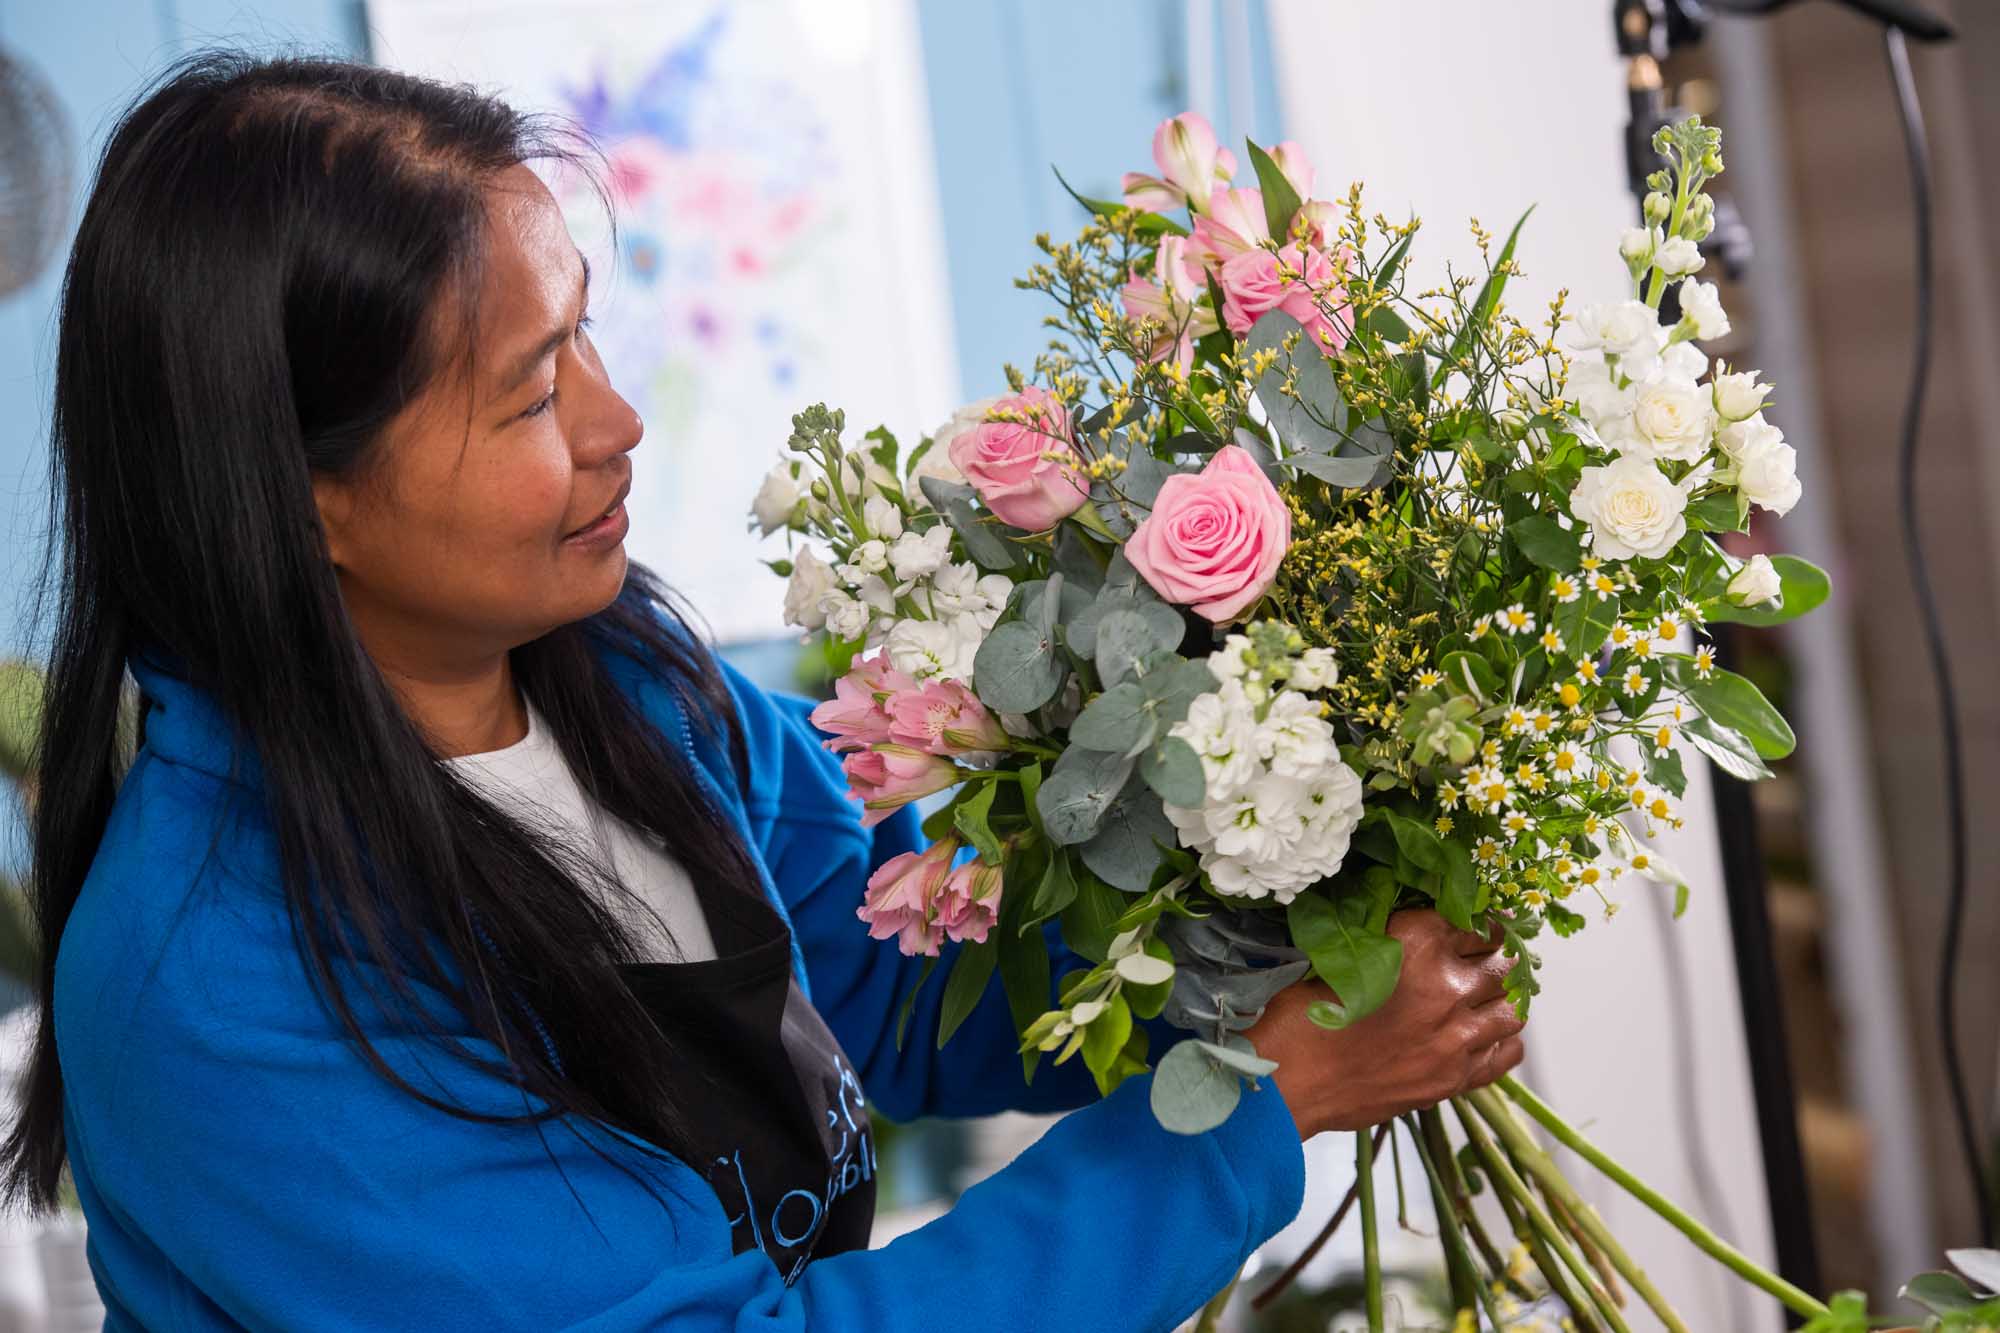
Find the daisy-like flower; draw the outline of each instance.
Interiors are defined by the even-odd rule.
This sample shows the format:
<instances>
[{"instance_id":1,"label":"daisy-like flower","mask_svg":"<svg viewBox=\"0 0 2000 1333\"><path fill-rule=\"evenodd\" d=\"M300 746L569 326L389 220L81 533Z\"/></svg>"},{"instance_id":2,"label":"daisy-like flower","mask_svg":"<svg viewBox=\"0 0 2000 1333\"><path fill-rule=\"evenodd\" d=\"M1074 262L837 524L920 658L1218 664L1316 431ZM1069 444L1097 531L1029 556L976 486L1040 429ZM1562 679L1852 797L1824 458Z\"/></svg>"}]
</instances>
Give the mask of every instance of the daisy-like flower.
<instances>
[{"instance_id":1,"label":"daisy-like flower","mask_svg":"<svg viewBox=\"0 0 2000 1333\"><path fill-rule=\"evenodd\" d=\"M1623 784L1628 790L1639 786L1643 779L1642 773L1637 769L1628 768L1624 770L1622 780Z\"/></svg>"},{"instance_id":2,"label":"daisy-like flower","mask_svg":"<svg viewBox=\"0 0 2000 1333\"><path fill-rule=\"evenodd\" d=\"M1538 736L1546 736L1551 733L1556 724L1556 717L1546 709L1537 709L1530 716L1530 722L1534 732Z\"/></svg>"},{"instance_id":3,"label":"daisy-like flower","mask_svg":"<svg viewBox=\"0 0 2000 1333\"><path fill-rule=\"evenodd\" d=\"M1662 614L1656 620L1652 631L1653 637L1662 644L1670 643L1679 636L1682 628L1682 620L1671 614Z\"/></svg>"},{"instance_id":4,"label":"daisy-like flower","mask_svg":"<svg viewBox=\"0 0 2000 1333\"><path fill-rule=\"evenodd\" d=\"M1509 709L1504 718L1503 727L1507 735L1514 736L1527 732L1531 725L1529 714L1525 709L1516 706Z\"/></svg>"},{"instance_id":5,"label":"daisy-like flower","mask_svg":"<svg viewBox=\"0 0 2000 1333\"><path fill-rule=\"evenodd\" d=\"M1627 799L1632 809L1639 811L1645 811L1653 799L1652 795L1643 785L1631 787L1628 792Z\"/></svg>"},{"instance_id":6,"label":"daisy-like flower","mask_svg":"<svg viewBox=\"0 0 2000 1333\"><path fill-rule=\"evenodd\" d=\"M1643 661L1652 659L1657 645L1654 639L1644 632L1636 632L1627 648L1636 659Z\"/></svg>"},{"instance_id":7,"label":"daisy-like flower","mask_svg":"<svg viewBox=\"0 0 2000 1333\"><path fill-rule=\"evenodd\" d=\"M1421 689L1428 689L1440 684L1443 678L1440 672L1430 669L1426 669L1418 672L1415 678L1417 686Z\"/></svg>"},{"instance_id":8,"label":"daisy-like flower","mask_svg":"<svg viewBox=\"0 0 2000 1333\"><path fill-rule=\"evenodd\" d=\"M1550 772L1560 780L1567 782L1581 776L1585 765L1583 752L1575 741L1564 741L1545 755L1545 762Z\"/></svg>"},{"instance_id":9,"label":"daisy-like flower","mask_svg":"<svg viewBox=\"0 0 2000 1333\"><path fill-rule=\"evenodd\" d=\"M1488 866L1497 866L1503 861L1503 850L1500 843L1494 837L1488 836L1480 839L1471 851L1476 864Z\"/></svg>"},{"instance_id":10,"label":"daisy-like flower","mask_svg":"<svg viewBox=\"0 0 2000 1333\"><path fill-rule=\"evenodd\" d=\"M1545 652L1551 656L1564 652L1565 644L1561 634L1551 625L1539 637L1539 644Z\"/></svg>"},{"instance_id":11,"label":"daisy-like flower","mask_svg":"<svg viewBox=\"0 0 2000 1333\"><path fill-rule=\"evenodd\" d=\"M1467 771L1466 776L1468 799L1476 798L1484 808L1499 810L1511 804L1514 794L1512 785L1505 774L1496 768L1483 766Z\"/></svg>"},{"instance_id":12,"label":"daisy-like flower","mask_svg":"<svg viewBox=\"0 0 2000 1333\"><path fill-rule=\"evenodd\" d=\"M1602 572L1598 572L1589 576L1589 586L1600 601L1606 600L1616 595L1619 590L1618 580Z\"/></svg>"},{"instance_id":13,"label":"daisy-like flower","mask_svg":"<svg viewBox=\"0 0 2000 1333\"><path fill-rule=\"evenodd\" d=\"M1586 659L1578 662L1576 677L1578 681L1587 686L1598 684L1600 680L1600 674L1597 662L1593 659Z\"/></svg>"},{"instance_id":14,"label":"daisy-like flower","mask_svg":"<svg viewBox=\"0 0 2000 1333\"><path fill-rule=\"evenodd\" d=\"M1550 581L1549 590L1554 600L1560 603L1570 603L1576 601L1581 594L1582 588L1578 580L1568 574L1555 574Z\"/></svg>"},{"instance_id":15,"label":"daisy-like flower","mask_svg":"<svg viewBox=\"0 0 2000 1333\"><path fill-rule=\"evenodd\" d=\"M1586 836L1595 836L1603 825L1600 816L1594 812L1587 812L1583 824L1583 831ZM1622 831L1622 826L1612 826Z\"/></svg>"},{"instance_id":16,"label":"daisy-like flower","mask_svg":"<svg viewBox=\"0 0 2000 1333\"><path fill-rule=\"evenodd\" d=\"M1471 637L1476 639L1485 635L1491 627L1493 618L1491 615L1482 615L1473 621L1469 631Z\"/></svg>"},{"instance_id":17,"label":"daisy-like flower","mask_svg":"<svg viewBox=\"0 0 2000 1333\"><path fill-rule=\"evenodd\" d=\"M1516 810L1505 814L1501 821L1502 830L1514 837L1522 836L1533 831L1536 825L1535 820L1524 812Z\"/></svg>"},{"instance_id":18,"label":"daisy-like flower","mask_svg":"<svg viewBox=\"0 0 2000 1333\"><path fill-rule=\"evenodd\" d=\"M1585 556L1581 562L1581 567L1587 575L1594 573L1602 567L1603 562L1600 558L1593 556Z\"/></svg>"},{"instance_id":19,"label":"daisy-like flower","mask_svg":"<svg viewBox=\"0 0 2000 1333\"><path fill-rule=\"evenodd\" d=\"M1449 815L1439 815L1434 822L1434 830L1441 836L1447 836L1453 831L1454 823Z\"/></svg>"},{"instance_id":20,"label":"daisy-like flower","mask_svg":"<svg viewBox=\"0 0 2000 1333\"><path fill-rule=\"evenodd\" d=\"M1507 607L1495 617L1495 623L1503 632L1513 635L1534 633L1536 618L1532 612L1526 611L1521 603L1515 603Z\"/></svg>"},{"instance_id":21,"label":"daisy-like flower","mask_svg":"<svg viewBox=\"0 0 2000 1333\"><path fill-rule=\"evenodd\" d=\"M1704 680L1711 678L1715 666L1713 650L1707 644L1697 648L1693 656L1694 669L1698 678Z\"/></svg>"},{"instance_id":22,"label":"daisy-like flower","mask_svg":"<svg viewBox=\"0 0 2000 1333\"><path fill-rule=\"evenodd\" d=\"M1558 696L1561 703L1566 709L1575 709L1581 707L1582 697L1582 691L1574 682L1563 682L1558 689Z\"/></svg>"},{"instance_id":23,"label":"daisy-like flower","mask_svg":"<svg viewBox=\"0 0 2000 1333\"><path fill-rule=\"evenodd\" d=\"M1499 758L1500 744L1498 740L1488 739L1481 744L1480 755L1482 762L1488 765L1497 765Z\"/></svg>"},{"instance_id":24,"label":"daisy-like flower","mask_svg":"<svg viewBox=\"0 0 2000 1333\"><path fill-rule=\"evenodd\" d=\"M1522 893L1521 900L1529 906L1539 908L1545 905L1547 900L1545 895L1540 890L1530 889Z\"/></svg>"},{"instance_id":25,"label":"daisy-like flower","mask_svg":"<svg viewBox=\"0 0 2000 1333\"><path fill-rule=\"evenodd\" d=\"M1691 626L1700 626L1706 623L1705 613L1698 604L1684 601L1681 606L1681 618Z\"/></svg>"},{"instance_id":26,"label":"daisy-like flower","mask_svg":"<svg viewBox=\"0 0 2000 1333\"><path fill-rule=\"evenodd\" d=\"M1610 770L1606 768L1598 768L1593 775L1594 784L1600 792L1609 792L1613 786L1614 778Z\"/></svg>"},{"instance_id":27,"label":"daisy-like flower","mask_svg":"<svg viewBox=\"0 0 2000 1333\"><path fill-rule=\"evenodd\" d=\"M1664 757L1672 753L1675 737L1672 727L1668 725L1662 725L1653 733L1654 755Z\"/></svg>"},{"instance_id":28,"label":"daisy-like flower","mask_svg":"<svg viewBox=\"0 0 2000 1333\"><path fill-rule=\"evenodd\" d=\"M1630 626L1622 622L1617 622L1610 627L1607 637L1607 642L1615 649L1623 649L1629 647L1634 640L1634 632Z\"/></svg>"},{"instance_id":29,"label":"daisy-like flower","mask_svg":"<svg viewBox=\"0 0 2000 1333\"><path fill-rule=\"evenodd\" d=\"M1603 880L1604 872L1596 863L1586 863L1580 867L1575 881L1578 888L1593 890L1597 889Z\"/></svg>"},{"instance_id":30,"label":"daisy-like flower","mask_svg":"<svg viewBox=\"0 0 2000 1333\"><path fill-rule=\"evenodd\" d=\"M1647 676L1641 668L1633 665L1625 674L1621 687L1627 696L1636 697L1645 693L1649 684Z\"/></svg>"},{"instance_id":31,"label":"daisy-like flower","mask_svg":"<svg viewBox=\"0 0 2000 1333\"><path fill-rule=\"evenodd\" d=\"M1647 815L1654 820L1667 821L1674 819L1672 807L1665 795L1653 794L1644 808Z\"/></svg>"},{"instance_id":32,"label":"daisy-like flower","mask_svg":"<svg viewBox=\"0 0 2000 1333\"><path fill-rule=\"evenodd\" d=\"M1521 779L1522 784L1530 794L1539 796L1546 790L1548 783L1548 776L1538 769L1529 768Z\"/></svg>"},{"instance_id":33,"label":"daisy-like flower","mask_svg":"<svg viewBox=\"0 0 2000 1333\"><path fill-rule=\"evenodd\" d=\"M1457 809L1462 798L1462 794L1459 788L1447 781L1439 785L1437 789L1437 798L1441 806L1447 810Z\"/></svg>"}]
</instances>

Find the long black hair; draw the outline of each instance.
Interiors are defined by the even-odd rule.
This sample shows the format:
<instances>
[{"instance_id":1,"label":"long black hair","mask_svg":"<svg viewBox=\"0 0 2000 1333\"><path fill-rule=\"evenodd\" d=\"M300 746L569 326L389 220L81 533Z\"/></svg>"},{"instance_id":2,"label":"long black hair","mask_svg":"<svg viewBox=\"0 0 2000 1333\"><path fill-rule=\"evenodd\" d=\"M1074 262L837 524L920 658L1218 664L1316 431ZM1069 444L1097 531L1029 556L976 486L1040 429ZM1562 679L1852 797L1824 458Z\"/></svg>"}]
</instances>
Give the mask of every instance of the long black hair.
<instances>
[{"instance_id":1,"label":"long black hair","mask_svg":"<svg viewBox=\"0 0 2000 1333\"><path fill-rule=\"evenodd\" d=\"M65 1164L63 1085L54 1038L54 965L64 928L96 852L122 775L117 708L129 654L156 648L215 700L259 761L299 958L331 1014L382 1078L451 1114L503 1124L571 1115L630 1131L666 1152L685 1148L670 1042L619 978L635 942L596 891L617 888L603 873L479 799L437 756L363 649L343 605L311 487L315 475L354 477L373 464L386 423L452 363L437 312L462 310L468 348L485 248L484 186L515 164L555 160L580 168L608 208L592 144L564 120L527 116L476 90L339 60L209 50L179 59L134 100L108 139L66 270L60 308L52 426L52 543L41 596L56 599L32 841L32 895L41 946L39 1022L22 1112L5 1145L7 1194L38 1208L54 1205ZM631 654L674 688L740 764L742 741L725 685L654 575L635 563L613 605L512 651L514 674L591 798L656 837L694 875L754 883L750 854L701 794L679 742L650 726L599 659L606 648ZM444 1102L404 1081L373 1048L356 1014L378 1006L467 1059L418 999L441 992L499 1056L481 1063L522 1089L523 1114L503 1117Z\"/></svg>"}]
</instances>

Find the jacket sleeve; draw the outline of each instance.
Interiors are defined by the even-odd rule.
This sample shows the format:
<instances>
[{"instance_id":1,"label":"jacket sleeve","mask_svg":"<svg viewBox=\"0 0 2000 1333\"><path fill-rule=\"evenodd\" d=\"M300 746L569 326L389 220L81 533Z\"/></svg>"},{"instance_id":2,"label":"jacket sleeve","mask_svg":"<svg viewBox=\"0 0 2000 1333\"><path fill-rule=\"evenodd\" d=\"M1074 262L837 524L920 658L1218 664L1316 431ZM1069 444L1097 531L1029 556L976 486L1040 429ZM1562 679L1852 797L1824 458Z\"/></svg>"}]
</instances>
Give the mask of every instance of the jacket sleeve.
<instances>
[{"instance_id":1,"label":"jacket sleeve","mask_svg":"<svg viewBox=\"0 0 2000 1333\"><path fill-rule=\"evenodd\" d=\"M138 1326L167 1329L397 1327L715 1333L818 1331L1013 1333L1035 1326L1167 1331L1193 1310L1299 1208L1304 1161L1281 1095L1268 1083L1215 1132L1172 1136L1152 1123L1144 1078L1062 1121L1019 1160L967 1194L950 1214L883 1249L823 1258L787 1286L762 1253L733 1254L723 1209L699 1175L627 1138L564 1119L511 1127L458 1118L395 1089L373 1071L325 1015L296 957L282 901L269 884L198 878L193 894L166 894L171 846L128 843L94 874L59 954L56 1016L76 1179L91 1225L92 1265L116 1306ZM489 1113L518 1112L528 1105L514 1086L448 1057L365 1009L362 1016L388 1066L429 1093ZM463 1036L472 1054L495 1054Z\"/></svg>"},{"instance_id":2,"label":"jacket sleeve","mask_svg":"<svg viewBox=\"0 0 2000 1333\"><path fill-rule=\"evenodd\" d=\"M809 719L810 701L765 692L731 668L725 668L744 726L750 766L743 785L752 838L773 879L804 957L812 1002L852 1060L871 1101L894 1120L928 1115L973 1116L1007 1110L1056 1111L1083 1105L1097 1098L1096 1088L1080 1057L1057 1067L1044 1059L1031 1085L1024 1081L1018 1036L998 978L941 1051L936 1042L945 985L960 946L947 942L913 1009L903 1044L896 1044L897 1014L927 960L901 954L893 940L872 940L856 915L871 871L898 853L923 846L917 813L908 807L868 831L861 827L859 805L848 796L839 757L825 750ZM1051 925L1052 980L1089 963L1063 948Z\"/></svg>"}]
</instances>

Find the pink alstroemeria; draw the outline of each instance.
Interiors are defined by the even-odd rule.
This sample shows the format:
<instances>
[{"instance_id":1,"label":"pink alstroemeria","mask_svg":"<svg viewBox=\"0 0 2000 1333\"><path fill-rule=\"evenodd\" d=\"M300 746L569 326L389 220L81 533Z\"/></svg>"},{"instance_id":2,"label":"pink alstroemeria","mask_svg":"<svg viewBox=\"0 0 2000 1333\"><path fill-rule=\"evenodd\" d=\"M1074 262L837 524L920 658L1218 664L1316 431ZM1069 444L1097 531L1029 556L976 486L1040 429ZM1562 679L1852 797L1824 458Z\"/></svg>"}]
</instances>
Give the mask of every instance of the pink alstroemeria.
<instances>
[{"instance_id":1,"label":"pink alstroemeria","mask_svg":"<svg viewBox=\"0 0 2000 1333\"><path fill-rule=\"evenodd\" d=\"M1193 340L1219 328L1216 312L1201 301L1206 292L1205 282L1187 255L1187 238L1168 236L1162 240L1156 254L1154 280L1133 276L1120 291L1128 318L1158 323L1147 358L1151 363L1173 358L1184 373L1192 366Z\"/></svg>"},{"instance_id":2,"label":"pink alstroemeria","mask_svg":"<svg viewBox=\"0 0 2000 1333\"><path fill-rule=\"evenodd\" d=\"M957 867L946 879L936 898L936 923L950 939L983 943L997 921L1003 884L1001 869L981 861L973 861Z\"/></svg>"},{"instance_id":3,"label":"pink alstroemeria","mask_svg":"<svg viewBox=\"0 0 2000 1333\"><path fill-rule=\"evenodd\" d=\"M824 747L836 753L856 751L892 739L887 702L899 693L917 688L915 680L890 666L886 652L882 650L854 661L848 672L835 682L835 698L818 704L810 715L811 724L832 737L823 742Z\"/></svg>"},{"instance_id":4,"label":"pink alstroemeria","mask_svg":"<svg viewBox=\"0 0 2000 1333\"><path fill-rule=\"evenodd\" d=\"M937 919L936 902L951 870L951 863L959 848L958 840L949 838L922 852L904 852L884 863L868 879L863 903L857 910L857 917L868 924L870 937L881 940L897 937L900 951L907 955L937 955L945 929Z\"/></svg>"},{"instance_id":5,"label":"pink alstroemeria","mask_svg":"<svg viewBox=\"0 0 2000 1333\"><path fill-rule=\"evenodd\" d=\"M850 786L850 796L863 804L862 827L873 827L910 802L953 786L960 779L956 767L948 760L905 745L877 744L868 750L849 754L844 761L845 773Z\"/></svg>"},{"instance_id":6,"label":"pink alstroemeria","mask_svg":"<svg viewBox=\"0 0 2000 1333\"><path fill-rule=\"evenodd\" d=\"M1288 140L1277 145L1268 151L1274 163L1301 200L1311 199L1315 171L1302 148L1296 141Z\"/></svg>"},{"instance_id":7,"label":"pink alstroemeria","mask_svg":"<svg viewBox=\"0 0 2000 1333\"><path fill-rule=\"evenodd\" d=\"M1306 199L1294 219L1294 233L1300 235L1304 244L1324 249L1331 249L1338 237L1338 210L1334 204L1324 200Z\"/></svg>"},{"instance_id":8,"label":"pink alstroemeria","mask_svg":"<svg viewBox=\"0 0 2000 1333\"><path fill-rule=\"evenodd\" d=\"M1259 317L1275 308L1293 316L1323 353L1330 356L1344 345L1348 332L1348 308L1334 261L1320 250L1291 243L1274 252L1260 248L1234 256L1222 266L1217 279L1224 292L1223 323L1238 337L1246 336Z\"/></svg>"},{"instance_id":9,"label":"pink alstroemeria","mask_svg":"<svg viewBox=\"0 0 2000 1333\"><path fill-rule=\"evenodd\" d=\"M1128 172L1121 177L1121 189L1124 203L1131 208L1154 213L1166 213L1185 204L1185 197L1177 190L1164 181L1144 173Z\"/></svg>"},{"instance_id":10,"label":"pink alstroemeria","mask_svg":"<svg viewBox=\"0 0 2000 1333\"><path fill-rule=\"evenodd\" d=\"M1211 124L1196 112L1185 112L1160 123L1153 139L1153 157L1160 176L1127 172L1120 183L1128 206L1161 213L1185 205L1196 215L1204 211L1215 188L1233 178L1237 160L1228 149L1219 147Z\"/></svg>"},{"instance_id":11,"label":"pink alstroemeria","mask_svg":"<svg viewBox=\"0 0 2000 1333\"><path fill-rule=\"evenodd\" d=\"M1195 218L1191 248L1198 262L1219 264L1238 254L1271 240L1261 192L1255 189L1218 189L1211 195L1206 212Z\"/></svg>"},{"instance_id":12,"label":"pink alstroemeria","mask_svg":"<svg viewBox=\"0 0 2000 1333\"><path fill-rule=\"evenodd\" d=\"M966 686L954 680L934 679L892 697L887 704L890 726L890 740L940 757L1006 750L1009 737L990 713Z\"/></svg>"}]
</instances>

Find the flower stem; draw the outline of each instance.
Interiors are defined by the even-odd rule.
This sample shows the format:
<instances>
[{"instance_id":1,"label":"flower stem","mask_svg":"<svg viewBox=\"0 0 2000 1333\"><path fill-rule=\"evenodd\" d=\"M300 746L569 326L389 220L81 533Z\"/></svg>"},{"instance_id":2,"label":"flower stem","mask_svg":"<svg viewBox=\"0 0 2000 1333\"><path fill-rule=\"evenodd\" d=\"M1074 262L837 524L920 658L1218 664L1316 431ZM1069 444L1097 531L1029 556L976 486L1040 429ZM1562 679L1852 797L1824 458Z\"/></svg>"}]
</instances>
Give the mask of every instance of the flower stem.
<instances>
[{"instance_id":1,"label":"flower stem","mask_svg":"<svg viewBox=\"0 0 2000 1333\"><path fill-rule=\"evenodd\" d=\"M1598 1287L1585 1264L1534 1197L1524 1180L1482 1129L1461 1098L1453 1105L1472 1145L1485 1164L1496 1193L1518 1236L1527 1245L1552 1289L1577 1318L1611 1328L1616 1333L1630 1333L1615 1303Z\"/></svg>"},{"instance_id":2,"label":"flower stem","mask_svg":"<svg viewBox=\"0 0 2000 1333\"><path fill-rule=\"evenodd\" d=\"M1672 1333L1689 1333L1686 1324L1645 1273L1622 1248L1604 1224L1575 1191L1551 1158L1536 1145L1514 1116L1508 1103L1489 1086L1467 1094L1468 1099L1487 1121L1516 1163L1529 1173L1550 1198L1561 1201L1610 1258L1613 1264Z\"/></svg>"},{"instance_id":3,"label":"flower stem","mask_svg":"<svg viewBox=\"0 0 2000 1333\"><path fill-rule=\"evenodd\" d=\"M1220 1319L1243 1275L1243 1271L1240 1267L1226 1286L1203 1307L1194 1326L1193 1333L1217 1333L1221 1326Z\"/></svg>"},{"instance_id":4,"label":"flower stem","mask_svg":"<svg viewBox=\"0 0 2000 1333\"><path fill-rule=\"evenodd\" d=\"M1470 1255L1461 1226L1463 1217L1447 1190L1433 1151L1423 1134L1412 1134L1413 1143L1430 1185L1441 1238L1445 1252L1455 1314L1477 1307L1484 1310L1488 1321L1496 1331L1504 1327L1493 1305L1490 1293Z\"/></svg>"},{"instance_id":5,"label":"flower stem","mask_svg":"<svg viewBox=\"0 0 2000 1333\"><path fill-rule=\"evenodd\" d=\"M1568 1125L1544 1102L1512 1076L1504 1076L1496 1085L1557 1139L1681 1231L1694 1244L1740 1276L1779 1300L1794 1312L1808 1319L1826 1314L1827 1307L1811 1295L1758 1265L1647 1185ZM1617 1253L1612 1246L1605 1246L1616 1261Z\"/></svg>"},{"instance_id":6,"label":"flower stem","mask_svg":"<svg viewBox=\"0 0 2000 1333\"><path fill-rule=\"evenodd\" d=\"M1369 1333L1385 1333L1384 1306L1373 1173L1373 1146L1369 1131L1356 1132L1356 1178L1362 1229L1365 1303Z\"/></svg>"}]
</instances>

